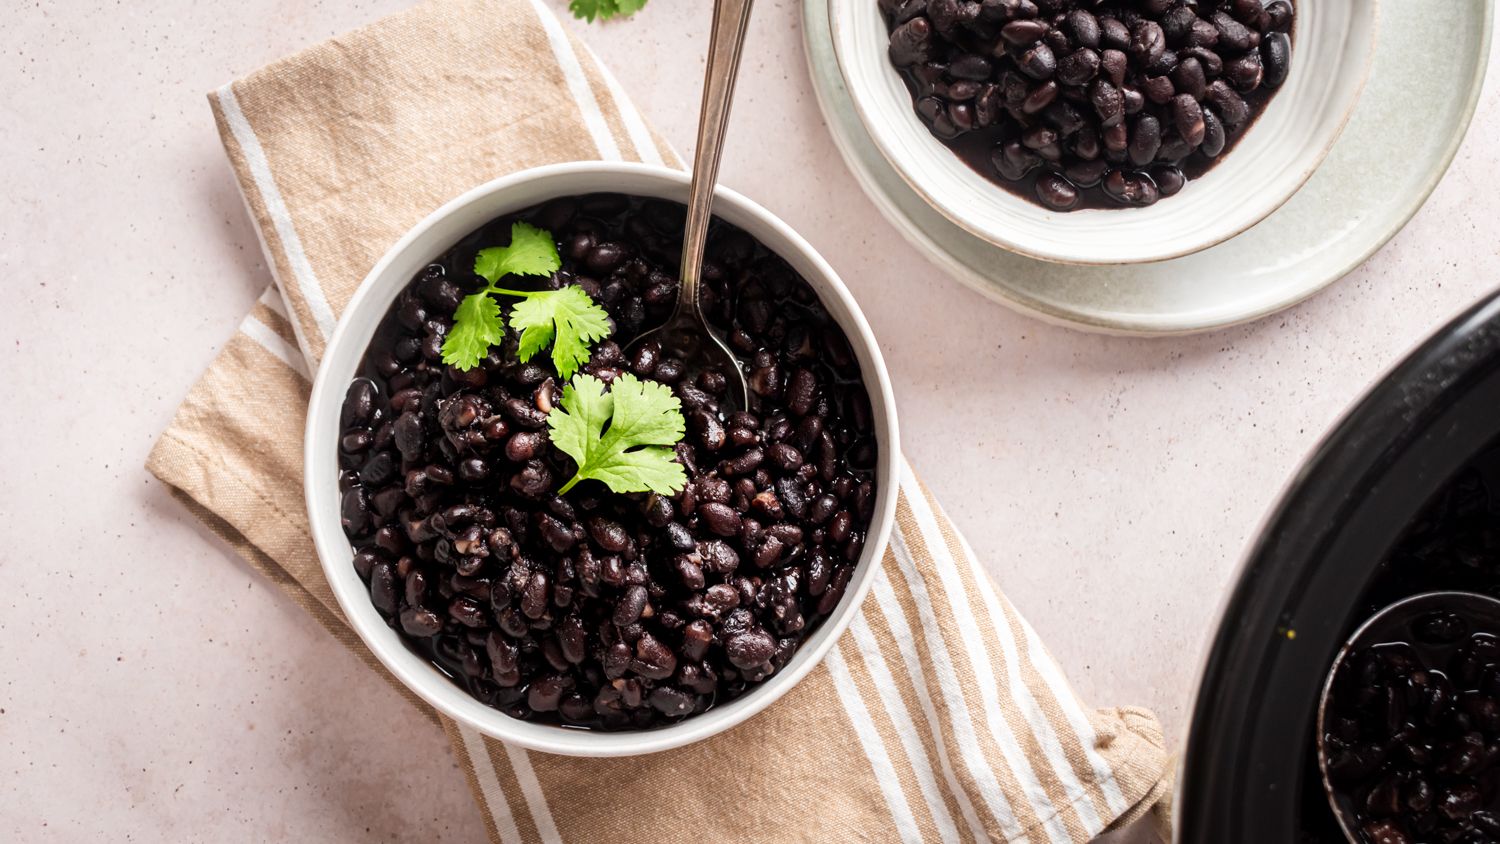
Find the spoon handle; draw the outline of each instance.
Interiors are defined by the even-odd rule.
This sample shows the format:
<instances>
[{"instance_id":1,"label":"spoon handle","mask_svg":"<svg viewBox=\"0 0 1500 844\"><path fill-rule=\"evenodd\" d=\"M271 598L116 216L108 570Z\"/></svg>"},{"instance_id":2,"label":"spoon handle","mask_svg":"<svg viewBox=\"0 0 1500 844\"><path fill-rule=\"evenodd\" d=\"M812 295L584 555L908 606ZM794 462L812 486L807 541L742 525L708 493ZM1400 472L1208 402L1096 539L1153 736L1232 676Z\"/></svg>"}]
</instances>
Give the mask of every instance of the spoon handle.
<instances>
[{"instance_id":1,"label":"spoon handle","mask_svg":"<svg viewBox=\"0 0 1500 844\"><path fill-rule=\"evenodd\" d=\"M680 289L677 311L695 313L699 310L699 284L722 148L741 54L753 0L716 0L703 92L695 158L687 210L687 220L680 272Z\"/></svg>"}]
</instances>

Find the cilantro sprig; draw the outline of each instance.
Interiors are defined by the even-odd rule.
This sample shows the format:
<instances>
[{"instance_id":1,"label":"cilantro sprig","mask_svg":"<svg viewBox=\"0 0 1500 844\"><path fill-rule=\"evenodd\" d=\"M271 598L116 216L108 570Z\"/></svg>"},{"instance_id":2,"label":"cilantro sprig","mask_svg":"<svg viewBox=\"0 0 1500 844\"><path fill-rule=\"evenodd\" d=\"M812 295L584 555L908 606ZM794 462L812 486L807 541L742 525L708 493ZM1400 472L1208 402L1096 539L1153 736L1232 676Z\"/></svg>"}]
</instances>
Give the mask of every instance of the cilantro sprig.
<instances>
[{"instance_id":1,"label":"cilantro sprig","mask_svg":"<svg viewBox=\"0 0 1500 844\"><path fill-rule=\"evenodd\" d=\"M607 336L611 330L608 315L580 286L572 285L557 290L525 291L498 287L499 280L508 275L549 276L562 266L554 240L548 232L519 221L512 226L510 245L481 250L476 257L474 272L489 282L485 288L463 299L454 315L454 322L443 345L442 361L464 371L473 368L487 354L490 347L503 341L506 324L493 294L521 298L511 311L510 324L520 332L518 357L523 363L551 345L553 363L562 379L570 378L589 357L591 344Z\"/></svg>"},{"instance_id":2,"label":"cilantro sprig","mask_svg":"<svg viewBox=\"0 0 1500 844\"><path fill-rule=\"evenodd\" d=\"M668 496L681 490L687 482L684 467L672 459L676 455L671 446L682 440L686 429L680 402L666 385L624 374L614 379L608 392L603 382L587 374L579 374L564 388L561 402L547 416L551 442L577 463L577 473L558 490L561 495L583 480L599 480L616 493L649 491Z\"/></svg>"},{"instance_id":3,"label":"cilantro sprig","mask_svg":"<svg viewBox=\"0 0 1500 844\"><path fill-rule=\"evenodd\" d=\"M597 18L601 20L607 20L615 16L628 17L641 9L648 0L571 0L570 9L576 17L592 22Z\"/></svg>"}]
</instances>

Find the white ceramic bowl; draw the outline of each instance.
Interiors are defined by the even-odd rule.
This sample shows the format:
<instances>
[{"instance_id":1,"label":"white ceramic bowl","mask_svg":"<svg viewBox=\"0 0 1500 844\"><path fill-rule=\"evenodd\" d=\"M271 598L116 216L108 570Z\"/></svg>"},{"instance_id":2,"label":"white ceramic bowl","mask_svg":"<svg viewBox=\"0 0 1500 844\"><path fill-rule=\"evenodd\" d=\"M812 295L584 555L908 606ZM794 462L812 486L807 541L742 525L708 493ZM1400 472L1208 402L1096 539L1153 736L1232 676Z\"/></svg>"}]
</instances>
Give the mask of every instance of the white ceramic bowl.
<instances>
[{"instance_id":1,"label":"white ceramic bowl","mask_svg":"<svg viewBox=\"0 0 1500 844\"><path fill-rule=\"evenodd\" d=\"M1035 259L1077 264L1125 264L1176 258L1213 246L1250 228L1288 200L1314 172L1336 140L1359 97L1371 65L1377 21L1376 0L1299 0L1290 75L1263 113L1223 160L1180 192L1149 207L1054 212L1020 198L985 180L931 135L914 112L910 95L887 55L888 34L875 0L829 0L830 25L838 65L861 121L878 148L904 180L937 211L979 238Z\"/></svg>"},{"instance_id":2,"label":"white ceramic bowl","mask_svg":"<svg viewBox=\"0 0 1500 844\"><path fill-rule=\"evenodd\" d=\"M889 379L879 348L860 310L834 271L801 236L765 209L737 193L720 187L716 199L715 214L746 231L788 262L808 282L851 341L870 395L879 449L876 506L863 555L840 604L781 671L742 697L671 726L646 731L614 732L576 730L516 720L479 702L406 647L371 604L367 588L352 568L352 550L340 526L337 480L338 418L344 395L379 321L415 273L468 234L494 218L556 197L606 191L686 202L689 174L661 167L624 163L581 162L536 168L494 180L447 203L411 230L378 262L351 299L327 347L312 390L305 436L305 493L313 539L326 576L347 619L371 651L396 677L441 713L496 739L543 752L582 756L624 756L660 751L704 739L747 720L782 696L818 663L849 623L868 590L892 529L896 502L899 450L895 406Z\"/></svg>"}]
</instances>

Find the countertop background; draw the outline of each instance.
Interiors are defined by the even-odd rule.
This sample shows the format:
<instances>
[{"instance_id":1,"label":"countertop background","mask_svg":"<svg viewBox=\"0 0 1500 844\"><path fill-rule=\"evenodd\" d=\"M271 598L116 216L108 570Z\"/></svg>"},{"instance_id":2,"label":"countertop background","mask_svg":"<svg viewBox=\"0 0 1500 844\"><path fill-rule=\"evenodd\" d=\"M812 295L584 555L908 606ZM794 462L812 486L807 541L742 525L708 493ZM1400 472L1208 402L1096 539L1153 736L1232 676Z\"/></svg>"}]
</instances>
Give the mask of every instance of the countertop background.
<instances>
[{"instance_id":1,"label":"countertop background","mask_svg":"<svg viewBox=\"0 0 1500 844\"><path fill-rule=\"evenodd\" d=\"M399 696L189 516L141 466L186 391L271 279L214 131L204 93L263 64L406 5L407 0L107 3L76 0L9 5L0 41L0 398L0 757L0 840L20 841L143 840L483 840L479 817L440 732L416 718ZM1256 324L1204 336L1154 341L1089 336L1025 319L958 286L907 246L859 191L822 127L802 55L798 4L762 0L753 23L722 179L784 217L828 257L858 298L883 346L897 390L907 453L1016 604L1042 634L1088 702L1148 704L1180 739L1201 649L1243 548L1301 458L1366 386L1419 339L1500 281L1500 98L1492 78L1455 165L1416 220L1364 266L1312 301ZM683 153L690 153L710 5L698 0L653 0L633 21L575 27L613 69L646 115Z\"/></svg>"}]
</instances>

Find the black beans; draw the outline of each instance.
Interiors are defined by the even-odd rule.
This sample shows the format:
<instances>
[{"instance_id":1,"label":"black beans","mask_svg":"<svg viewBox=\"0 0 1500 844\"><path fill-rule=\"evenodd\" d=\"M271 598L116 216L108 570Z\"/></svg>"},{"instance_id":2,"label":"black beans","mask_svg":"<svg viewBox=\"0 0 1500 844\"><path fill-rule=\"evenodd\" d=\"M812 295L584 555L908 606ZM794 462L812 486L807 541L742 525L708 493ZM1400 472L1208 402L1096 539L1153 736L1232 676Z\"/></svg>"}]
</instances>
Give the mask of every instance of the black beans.
<instances>
[{"instance_id":1,"label":"black beans","mask_svg":"<svg viewBox=\"0 0 1500 844\"><path fill-rule=\"evenodd\" d=\"M892 33L889 54L893 63L898 66L908 66L927 61L930 57L933 44L930 22L924 17L916 17L897 27Z\"/></svg>"},{"instance_id":2,"label":"black beans","mask_svg":"<svg viewBox=\"0 0 1500 844\"><path fill-rule=\"evenodd\" d=\"M1038 20L1017 20L1005 25L1001 31L1001 37L1010 44L1018 46L1031 45L1040 40L1046 33L1049 27L1045 22Z\"/></svg>"},{"instance_id":3,"label":"black beans","mask_svg":"<svg viewBox=\"0 0 1500 844\"><path fill-rule=\"evenodd\" d=\"M597 344L582 370L608 383L625 371L672 386L684 405L688 435L672 449L690 479L681 492L616 495L593 479L558 493L577 465L550 442L547 420L561 402L561 381L546 354L520 364L514 339L493 348L478 367L464 371L440 362L441 343L452 323L450 304L465 293L474 250L507 235L513 218L497 221L425 271L400 295L367 353L366 377L349 385L340 432L340 515L354 548L354 571L369 584L371 603L398 633L482 701L518 717L600 729L637 729L690 716L745 692L780 669L839 599L873 513L874 421L850 346L805 283L745 234L716 222L704 268L704 308L748 364L755 394L748 409L724 413L722 372L693 370L652 343L623 352L633 334L668 317L676 288L663 261L680 252L681 209L666 203L600 196L550 202L521 219L550 219L565 265L543 288L576 282L609 312L617 334ZM1010 67L1022 89L1013 104L995 74L1010 58L974 55L953 66L945 59L944 101L933 117L965 129L1030 99L1044 125L1021 150L1040 161L1089 125L1055 80L1034 81ZM1080 47L1054 37L1028 45L1068 57ZM928 14L909 17L912 33L935 35Z\"/></svg>"},{"instance_id":4,"label":"black beans","mask_svg":"<svg viewBox=\"0 0 1500 844\"><path fill-rule=\"evenodd\" d=\"M752 669L762 665L769 660L775 649L775 643L766 631L759 629L755 629L732 636L726 644L726 653L731 664L741 669Z\"/></svg>"},{"instance_id":5,"label":"black beans","mask_svg":"<svg viewBox=\"0 0 1500 844\"><path fill-rule=\"evenodd\" d=\"M1125 112L1123 96L1118 88L1113 84L1104 80L1100 80L1095 82L1090 91L1090 100L1100 120L1100 127L1105 128L1117 125L1123 120Z\"/></svg>"},{"instance_id":6,"label":"black beans","mask_svg":"<svg viewBox=\"0 0 1500 844\"><path fill-rule=\"evenodd\" d=\"M412 637L425 638L436 635L442 628L442 619L434 612L425 608L415 607L409 607L400 612L400 622L402 630Z\"/></svg>"},{"instance_id":7,"label":"black beans","mask_svg":"<svg viewBox=\"0 0 1500 844\"><path fill-rule=\"evenodd\" d=\"M1161 144L1161 129L1159 121L1151 114L1143 114L1137 118L1132 128L1130 144L1128 150L1131 162L1139 166L1145 166L1154 161Z\"/></svg>"},{"instance_id":8,"label":"black beans","mask_svg":"<svg viewBox=\"0 0 1500 844\"><path fill-rule=\"evenodd\" d=\"M624 552L629 546L630 540L628 534L620 523L607 518L595 516L589 519L588 526L589 534L602 550L612 553Z\"/></svg>"},{"instance_id":9,"label":"black beans","mask_svg":"<svg viewBox=\"0 0 1500 844\"><path fill-rule=\"evenodd\" d=\"M640 618L647 604L648 598L648 593L644 586L636 585L627 588L618 604L616 604L613 619L616 625L622 627L632 624Z\"/></svg>"},{"instance_id":10,"label":"black beans","mask_svg":"<svg viewBox=\"0 0 1500 844\"><path fill-rule=\"evenodd\" d=\"M1495 659L1500 656L1500 639L1487 632L1472 632L1463 618L1451 612L1432 612L1416 619L1397 641L1371 646L1348 655L1332 682L1323 735L1333 786L1350 798L1360 827L1376 841L1459 840L1492 840L1499 818L1486 815L1481 783L1488 789L1487 769L1500 759L1500 689L1484 681L1479 668L1496 677Z\"/></svg>"},{"instance_id":11,"label":"black beans","mask_svg":"<svg viewBox=\"0 0 1500 844\"><path fill-rule=\"evenodd\" d=\"M630 666L633 671L643 677L653 680L661 680L670 677L676 668L677 660L671 649L648 633L643 633L636 644L636 655Z\"/></svg>"},{"instance_id":12,"label":"black beans","mask_svg":"<svg viewBox=\"0 0 1500 844\"><path fill-rule=\"evenodd\" d=\"M352 536L362 534L368 530L370 523L370 517L368 495L363 487L356 486L347 490L343 495L341 502L341 523L346 533Z\"/></svg>"},{"instance_id":13,"label":"black beans","mask_svg":"<svg viewBox=\"0 0 1500 844\"><path fill-rule=\"evenodd\" d=\"M1098 48L1101 35L1098 19L1091 13L1084 9L1075 9L1067 14L1065 20L1066 28L1074 43L1087 48Z\"/></svg>"},{"instance_id":14,"label":"black beans","mask_svg":"<svg viewBox=\"0 0 1500 844\"><path fill-rule=\"evenodd\" d=\"M741 525L741 517L734 509L725 504L714 502L707 502L699 506L698 511L699 516L710 531L720 536L729 537L735 536L739 532Z\"/></svg>"},{"instance_id":15,"label":"black beans","mask_svg":"<svg viewBox=\"0 0 1500 844\"><path fill-rule=\"evenodd\" d=\"M1190 94L1182 94L1175 97L1172 102L1172 122L1180 136L1189 146L1196 147L1201 145L1204 139L1205 129L1203 114L1199 103Z\"/></svg>"},{"instance_id":16,"label":"black beans","mask_svg":"<svg viewBox=\"0 0 1500 844\"><path fill-rule=\"evenodd\" d=\"M398 595L395 583L396 579L396 573L394 567L386 563L379 563L373 567L370 579L370 588L372 603L381 613L387 616L394 616L398 609Z\"/></svg>"},{"instance_id":17,"label":"black beans","mask_svg":"<svg viewBox=\"0 0 1500 844\"><path fill-rule=\"evenodd\" d=\"M1038 196L1045 205L1056 210L1063 211L1071 210L1078 205L1080 198L1077 188L1064 177L1056 174L1045 174L1036 181L1036 189Z\"/></svg>"},{"instance_id":18,"label":"black beans","mask_svg":"<svg viewBox=\"0 0 1500 844\"><path fill-rule=\"evenodd\" d=\"M1096 159L1076 162L1069 164L1062 173L1066 181L1077 187L1089 188L1098 185L1109 168L1109 163L1103 160ZM1039 191L1042 182L1044 177L1038 179ZM1047 199L1043 198L1045 204Z\"/></svg>"},{"instance_id":19,"label":"black beans","mask_svg":"<svg viewBox=\"0 0 1500 844\"><path fill-rule=\"evenodd\" d=\"M1188 3L1177 0L1141 0L1124 8L1091 0L899 0L883 0L881 6L891 29L890 57L910 84L915 110L929 129L982 174L1015 193L1054 210L1115 204L1142 205L1181 190L1175 180L1170 191L1158 191L1150 172L1158 164L1170 166L1185 180L1203 173L1241 135L1285 77L1289 65L1293 8L1287 0L1220 0ZM763 396L762 384L797 389L788 373L760 367L752 371L752 385ZM1118 191L1105 190L1102 170L1077 165L1102 159L1123 169ZM1220 132L1203 114L1211 106ZM756 319L763 323L769 312L755 308Z\"/></svg>"},{"instance_id":20,"label":"black beans","mask_svg":"<svg viewBox=\"0 0 1500 844\"><path fill-rule=\"evenodd\" d=\"M1049 79L1056 72L1057 62L1054 53L1050 47L1042 42L1031 47L1019 57L1017 64L1021 71L1034 79L1041 80Z\"/></svg>"},{"instance_id":21,"label":"black beans","mask_svg":"<svg viewBox=\"0 0 1500 844\"><path fill-rule=\"evenodd\" d=\"M995 149L992 155L993 167L1007 178L1018 180L1041 165L1042 159L1016 141Z\"/></svg>"},{"instance_id":22,"label":"black beans","mask_svg":"<svg viewBox=\"0 0 1500 844\"><path fill-rule=\"evenodd\" d=\"M1122 170L1111 170L1102 182L1103 190L1110 196L1125 205L1147 206L1155 203L1159 197L1159 192L1148 176L1137 174L1129 174Z\"/></svg>"},{"instance_id":23,"label":"black beans","mask_svg":"<svg viewBox=\"0 0 1500 844\"><path fill-rule=\"evenodd\" d=\"M1080 86L1085 84L1094 77L1100 67L1100 56L1095 50L1084 48L1070 53L1059 62L1056 73L1058 81L1065 85Z\"/></svg>"},{"instance_id":24,"label":"black beans","mask_svg":"<svg viewBox=\"0 0 1500 844\"><path fill-rule=\"evenodd\" d=\"M343 436L340 441L341 450L349 454L356 454L366 451L373 442L373 435L367 430L356 429Z\"/></svg>"},{"instance_id":25,"label":"black beans","mask_svg":"<svg viewBox=\"0 0 1500 844\"><path fill-rule=\"evenodd\" d=\"M1248 28L1224 11L1217 11L1212 16L1212 23L1218 31L1218 44L1233 52L1242 52L1249 49L1252 45L1252 33Z\"/></svg>"},{"instance_id":26,"label":"black beans","mask_svg":"<svg viewBox=\"0 0 1500 844\"><path fill-rule=\"evenodd\" d=\"M1266 37L1261 44L1261 56L1264 69L1263 83L1270 88L1278 88L1285 80L1289 71L1291 43L1290 37L1285 32L1276 32Z\"/></svg>"},{"instance_id":27,"label":"black beans","mask_svg":"<svg viewBox=\"0 0 1500 844\"><path fill-rule=\"evenodd\" d=\"M990 60L984 57L972 54L965 54L954 61L949 65L948 73L955 78L959 79L983 81L988 79L992 72L992 66Z\"/></svg>"},{"instance_id":28,"label":"black beans","mask_svg":"<svg viewBox=\"0 0 1500 844\"><path fill-rule=\"evenodd\" d=\"M1201 112L1204 125L1204 140L1200 147L1202 154L1211 158L1217 156L1225 149L1227 136L1223 125L1212 111L1206 109Z\"/></svg>"},{"instance_id":29,"label":"black beans","mask_svg":"<svg viewBox=\"0 0 1500 844\"><path fill-rule=\"evenodd\" d=\"M1159 58L1166 51L1166 42L1165 35L1160 25L1155 21L1143 19L1138 21L1131 29L1130 39L1126 48L1127 55L1139 65L1148 66Z\"/></svg>"},{"instance_id":30,"label":"black beans","mask_svg":"<svg viewBox=\"0 0 1500 844\"><path fill-rule=\"evenodd\" d=\"M361 378L352 381L341 408L340 421L340 429L345 430L367 424L371 419L375 408L376 388L373 382L368 379Z\"/></svg>"},{"instance_id":31,"label":"black beans","mask_svg":"<svg viewBox=\"0 0 1500 844\"><path fill-rule=\"evenodd\" d=\"M726 575L732 572L738 567L740 560L738 553L728 544L719 540L712 540L698 543L697 552L704 570L717 575Z\"/></svg>"},{"instance_id":32,"label":"black beans","mask_svg":"<svg viewBox=\"0 0 1500 844\"><path fill-rule=\"evenodd\" d=\"M1157 186L1161 196L1171 196L1180 191L1185 184L1185 178L1181 170L1175 167L1167 166L1159 166L1152 169L1150 175Z\"/></svg>"}]
</instances>

